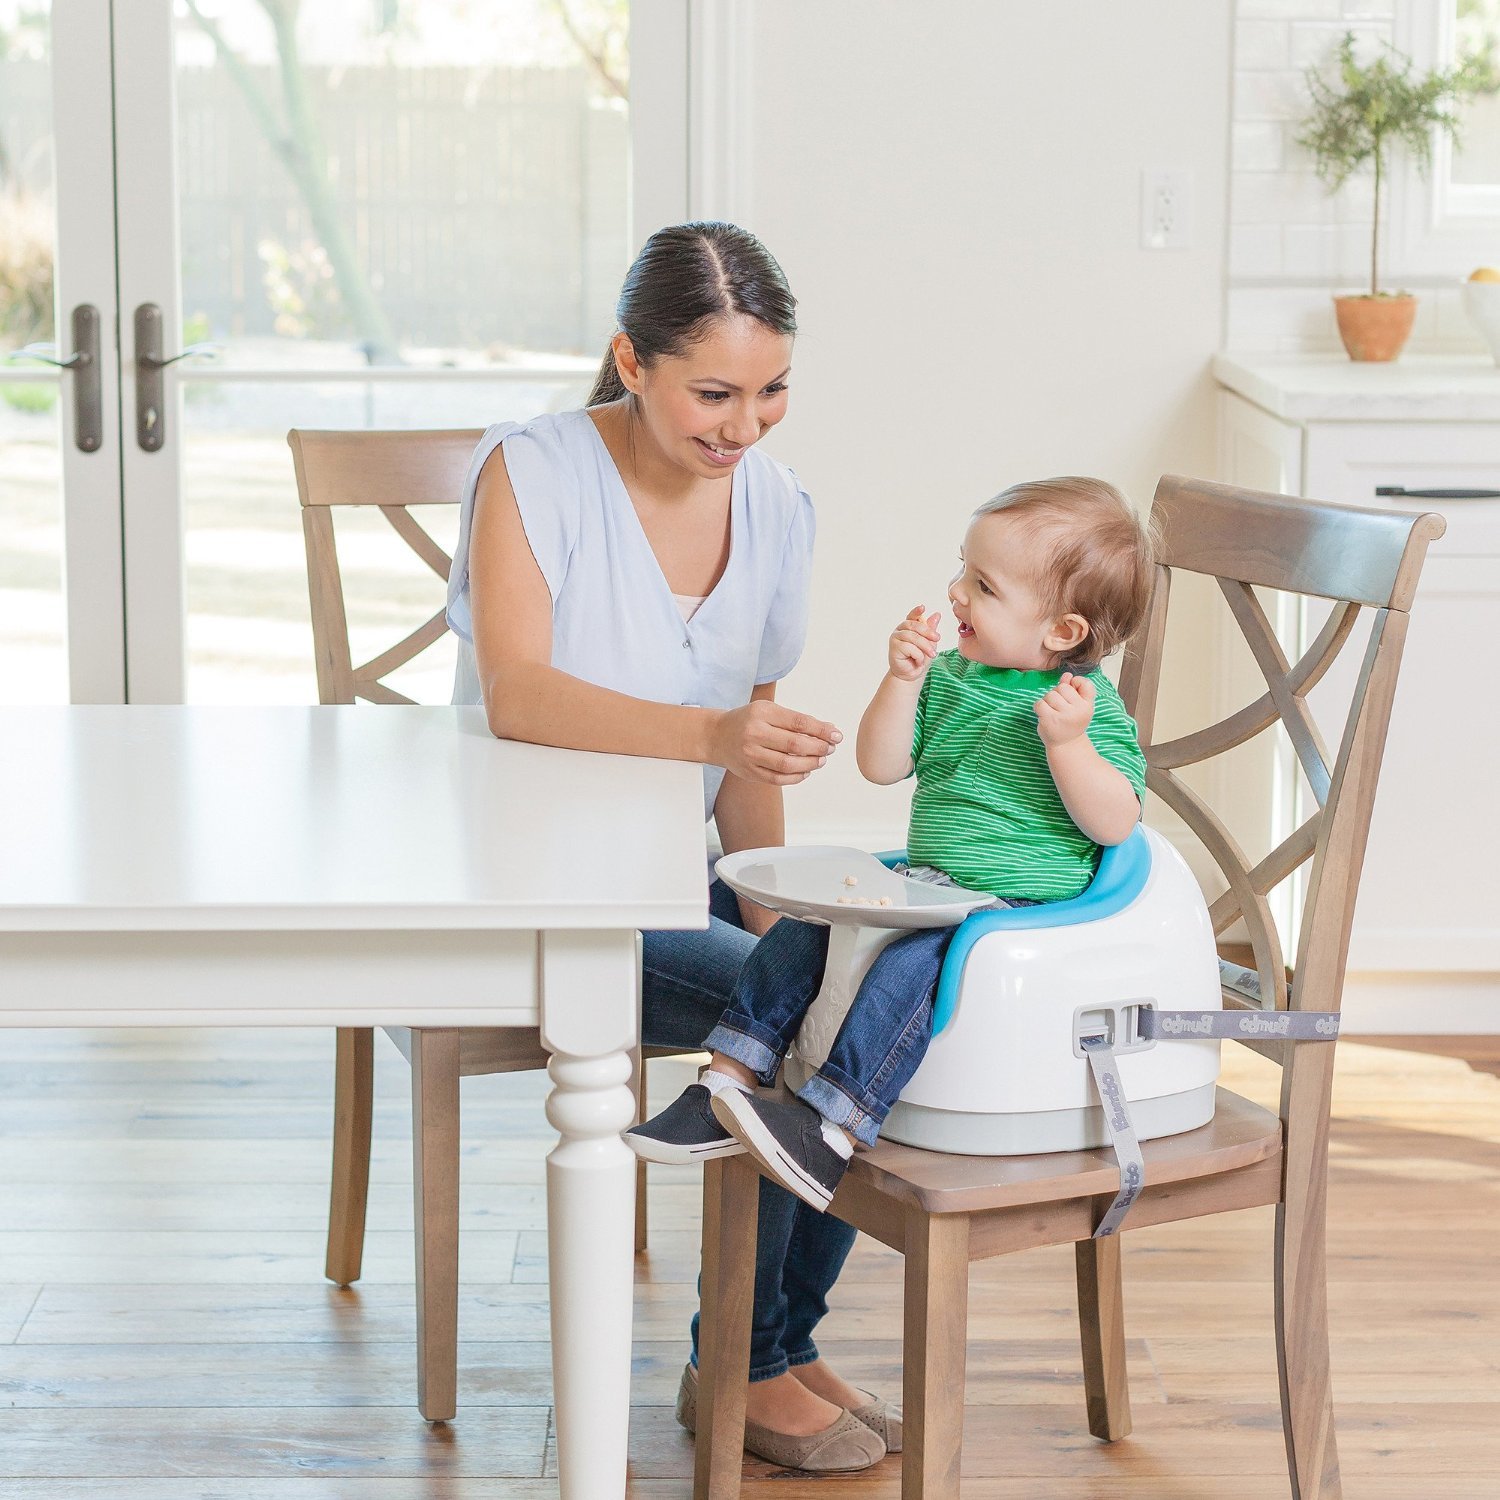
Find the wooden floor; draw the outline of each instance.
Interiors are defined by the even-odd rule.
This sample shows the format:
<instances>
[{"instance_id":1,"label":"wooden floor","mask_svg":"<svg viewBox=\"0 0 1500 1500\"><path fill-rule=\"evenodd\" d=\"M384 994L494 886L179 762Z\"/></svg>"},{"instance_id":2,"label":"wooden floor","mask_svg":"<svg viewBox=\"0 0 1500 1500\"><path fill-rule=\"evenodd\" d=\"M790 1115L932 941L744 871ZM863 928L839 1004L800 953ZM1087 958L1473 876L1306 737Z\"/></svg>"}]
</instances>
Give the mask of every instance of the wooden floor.
<instances>
[{"instance_id":1,"label":"wooden floor","mask_svg":"<svg viewBox=\"0 0 1500 1500\"><path fill-rule=\"evenodd\" d=\"M344 1293L321 1281L332 1049L329 1032L0 1032L0 1500L536 1500L555 1495L550 1452L541 1075L467 1081L460 1414L452 1426L424 1425L413 1403L408 1072L393 1047L378 1045L376 1148L366 1280ZM1332 1359L1348 1500L1490 1500L1500 1465L1500 1040L1341 1042L1331 1180ZM1285 1500L1271 1315L1269 1211L1129 1235L1125 1255L1135 1434L1110 1447L1086 1435L1069 1249L976 1266L972 1297L964 1495L974 1500L1165 1500L1201 1496ZM694 1295L698 1186L693 1171L657 1168L651 1192L654 1242L638 1273L631 1496L644 1500L688 1496L693 1452L671 1412ZM881 1247L861 1241L836 1292L823 1347L858 1384L899 1394L900 1261ZM895 1500L897 1462L863 1475L821 1482L751 1465L744 1494L778 1500ZM1231 1087L1268 1101L1272 1070L1241 1048L1225 1048ZM687 1063L656 1064L662 1100L686 1080Z\"/></svg>"}]
</instances>

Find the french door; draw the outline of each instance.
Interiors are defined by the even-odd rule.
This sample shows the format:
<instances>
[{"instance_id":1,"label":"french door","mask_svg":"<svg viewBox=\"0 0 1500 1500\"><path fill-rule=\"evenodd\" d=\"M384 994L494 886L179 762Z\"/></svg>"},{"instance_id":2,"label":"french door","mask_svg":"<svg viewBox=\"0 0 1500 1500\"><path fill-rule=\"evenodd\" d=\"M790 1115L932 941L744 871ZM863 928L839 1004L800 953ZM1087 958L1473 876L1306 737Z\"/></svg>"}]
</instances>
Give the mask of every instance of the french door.
<instances>
[{"instance_id":1,"label":"french door","mask_svg":"<svg viewBox=\"0 0 1500 1500\"><path fill-rule=\"evenodd\" d=\"M611 331L619 279L641 237L688 210L688 0L494 0L42 0L0 0L0 353L0 532L0 701L316 701L299 521L286 434L289 427L472 427L578 403ZM431 612L430 574L357 512L340 543L354 646L389 644ZM451 672L441 655L410 668L410 696L442 700Z\"/></svg>"}]
</instances>

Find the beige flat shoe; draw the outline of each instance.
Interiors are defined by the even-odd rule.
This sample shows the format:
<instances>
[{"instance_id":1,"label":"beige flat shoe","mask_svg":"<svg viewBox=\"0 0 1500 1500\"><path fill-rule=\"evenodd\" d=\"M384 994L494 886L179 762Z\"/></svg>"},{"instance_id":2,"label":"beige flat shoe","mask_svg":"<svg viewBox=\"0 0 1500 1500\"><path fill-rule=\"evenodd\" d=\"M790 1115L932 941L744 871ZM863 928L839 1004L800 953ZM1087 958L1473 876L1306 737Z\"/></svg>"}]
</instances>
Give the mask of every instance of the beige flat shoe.
<instances>
[{"instance_id":1,"label":"beige flat shoe","mask_svg":"<svg viewBox=\"0 0 1500 1500\"><path fill-rule=\"evenodd\" d=\"M848 1410L841 1410L839 1417L823 1431L806 1436L783 1434L746 1419L744 1443L745 1451L777 1466L817 1473L857 1472L878 1463L889 1451L879 1433ZM684 1367L676 1405L676 1419L687 1431L696 1433L697 1374L690 1363Z\"/></svg>"},{"instance_id":2,"label":"beige flat shoe","mask_svg":"<svg viewBox=\"0 0 1500 1500\"><path fill-rule=\"evenodd\" d=\"M902 1450L903 1432L902 1409L886 1400L861 1389L858 1394L867 1398L866 1403L849 1409L851 1414L883 1440L888 1453L899 1454Z\"/></svg>"}]
</instances>

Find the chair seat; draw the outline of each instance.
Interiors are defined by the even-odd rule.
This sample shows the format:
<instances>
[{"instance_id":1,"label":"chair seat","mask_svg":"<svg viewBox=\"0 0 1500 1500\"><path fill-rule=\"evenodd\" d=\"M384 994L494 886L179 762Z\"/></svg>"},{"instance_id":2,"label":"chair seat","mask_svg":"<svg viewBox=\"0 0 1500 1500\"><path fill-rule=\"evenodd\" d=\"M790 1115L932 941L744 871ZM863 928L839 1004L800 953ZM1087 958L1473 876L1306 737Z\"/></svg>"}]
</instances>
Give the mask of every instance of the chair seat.
<instances>
[{"instance_id":1,"label":"chair seat","mask_svg":"<svg viewBox=\"0 0 1500 1500\"><path fill-rule=\"evenodd\" d=\"M858 1152L829 1210L839 1215L841 1196L863 1196L866 1190L933 1214L972 1213L1114 1194L1119 1184L1119 1167L1111 1151L1101 1150L1004 1157L957 1156L880 1141L870 1152ZM1226 1089L1218 1088L1214 1119L1198 1129L1143 1143L1147 1190L1236 1171L1280 1158L1283 1125L1276 1114Z\"/></svg>"}]
</instances>

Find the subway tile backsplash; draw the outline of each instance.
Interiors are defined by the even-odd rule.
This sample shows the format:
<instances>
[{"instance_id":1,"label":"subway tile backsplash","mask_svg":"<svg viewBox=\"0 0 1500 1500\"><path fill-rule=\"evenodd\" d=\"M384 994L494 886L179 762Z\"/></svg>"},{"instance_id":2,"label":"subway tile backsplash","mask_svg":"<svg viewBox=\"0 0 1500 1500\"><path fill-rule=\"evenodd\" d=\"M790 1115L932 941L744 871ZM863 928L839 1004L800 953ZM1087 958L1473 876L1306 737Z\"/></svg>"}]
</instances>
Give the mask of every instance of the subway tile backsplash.
<instances>
[{"instance_id":1,"label":"subway tile backsplash","mask_svg":"<svg viewBox=\"0 0 1500 1500\"><path fill-rule=\"evenodd\" d=\"M1308 105L1305 70L1328 63L1346 29L1371 49L1391 40L1397 5L1416 0L1239 0L1236 9L1228 250L1227 348L1248 352L1322 351L1339 348L1330 299L1332 292L1361 290L1367 285L1372 182L1363 174L1330 197L1295 137ZM1410 348L1427 352L1482 352L1485 347L1464 316L1460 289L1423 283L1414 287L1421 299ZM1381 281L1399 284L1401 268L1393 264Z\"/></svg>"}]
</instances>

